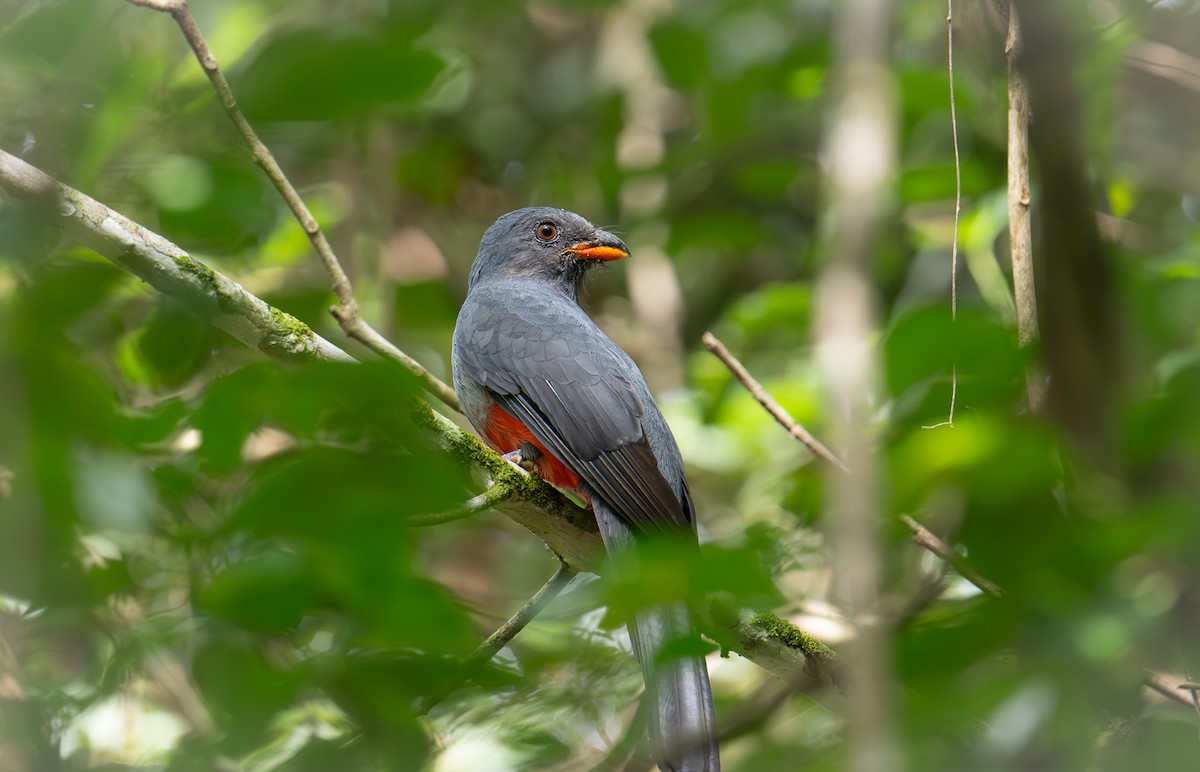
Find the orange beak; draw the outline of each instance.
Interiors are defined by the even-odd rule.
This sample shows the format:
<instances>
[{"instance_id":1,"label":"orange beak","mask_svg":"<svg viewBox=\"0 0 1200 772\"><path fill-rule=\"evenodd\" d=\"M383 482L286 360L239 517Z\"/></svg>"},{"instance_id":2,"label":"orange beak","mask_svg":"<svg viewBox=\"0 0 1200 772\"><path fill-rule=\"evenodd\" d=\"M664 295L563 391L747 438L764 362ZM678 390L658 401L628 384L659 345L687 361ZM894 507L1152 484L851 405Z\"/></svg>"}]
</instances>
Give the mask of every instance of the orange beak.
<instances>
[{"instance_id":1,"label":"orange beak","mask_svg":"<svg viewBox=\"0 0 1200 772\"><path fill-rule=\"evenodd\" d=\"M621 259L629 256L629 251L622 246L618 247L609 244L585 243L564 250L582 259L594 259L607 261Z\"/></svg>"}]
</instances>

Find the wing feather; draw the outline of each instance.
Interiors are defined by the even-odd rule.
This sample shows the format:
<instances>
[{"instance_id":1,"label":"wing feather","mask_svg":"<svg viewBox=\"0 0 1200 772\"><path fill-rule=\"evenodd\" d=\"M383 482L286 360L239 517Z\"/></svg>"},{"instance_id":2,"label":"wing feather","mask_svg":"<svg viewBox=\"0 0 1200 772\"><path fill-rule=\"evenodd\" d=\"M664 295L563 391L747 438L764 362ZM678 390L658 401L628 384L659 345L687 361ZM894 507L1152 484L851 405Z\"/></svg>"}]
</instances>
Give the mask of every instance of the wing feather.
<instances>
[{"instance_id":1,"label":"wing feather","mask_svg":"<svg viewBox=\"0 0 1200 772\"><path fill-rule=\"evenodd\" d=\"M456 366L484 387L505 410L523 422L545 447L581 478L589 492L599 497L636 528L643 531L674 531L695 528L690 498L682 477L672 483L663 474L643 428L644 405L633 380L642 378L630 359L605 336L581 310L564 313L559 307L506 293L484 298L473 295L459 320L470 328L456 333Z\"/></svg>"}]
</instances>

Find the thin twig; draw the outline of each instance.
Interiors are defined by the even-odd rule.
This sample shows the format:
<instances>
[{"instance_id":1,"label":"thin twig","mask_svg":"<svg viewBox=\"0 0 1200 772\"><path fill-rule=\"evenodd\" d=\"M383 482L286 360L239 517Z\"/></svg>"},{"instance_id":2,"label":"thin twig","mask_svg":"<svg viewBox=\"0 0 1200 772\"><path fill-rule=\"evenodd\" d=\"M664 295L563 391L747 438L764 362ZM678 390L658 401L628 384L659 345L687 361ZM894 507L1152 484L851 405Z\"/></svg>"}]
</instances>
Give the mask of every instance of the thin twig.
<instances>
[{"instance_id":1,"label":"thin twig","mask_svg":"<svg viewBox=\"0 0 1200 772\"><path fill-rule=\"evenodd\" d=\"M957 266L962 192L960 155L955 94L955 82L953 64L953 0L947 0L947 66L949 85L949 101L955 176L955 198L952 241L951 288L951 301L952 321L957 319ZM928 429L944 426L953 427L957 393L957 374L956 363L952 363L951 397L947 421L922 427Z\"/></svg>"},{"instance_id":2,"label":"thin twig","mask_svg":"<svg viewBox=\"0 0 1200 772\"><path fill-rule=\"evenodd\" d=\"M901 519L912 532L912 537L914 542L943 560L950 565L964 578L987 594L995 598L1000 598L1004 596L1004 591L998 585L983 577L964 561L962 557L938 537L910 516L901 514Z\"/></svg>"},{"instance_id":3,"label":"thin twig","mask_svg":"<svg viewBox=\"0 0 1200 772\"><path fill-rule=\"evenodd\" d=\"M228 83L191 12L186 0L129 0L132 4L168 13L175 20L216 92L223 108L249 149L256 164L261 167L278 191L305 232L329 274L339 304L329 309L345 333L379 355L396 361L421 380L429 391L443 403L461 413L461 408L454 390L385 338L361 317L351 283L320 226L265 144L260 139L243 114Z\"/></svg>"},{"instance_id":4,"label":"thin twig","mask_svg":"<svg viewBox=\"0 0 1200 772\"><path fill-rule=\"evenodd\" d=\"M789 412L780 405L746 369L738 359L730 353L723 343L710 332L705 332L701 338L705 347L722 361L734 376L791 436L805 445L816 455L844 472L848 472L849 468L791 416Z\"/></svg>"},{"instance_id":5,"label":"thin twig","mask_svg":"<svg viewBox=\"0 0 1200 772\"><path fill-rule=\"evenodd\" d=\"M1200 718L1200 684L1194 682L1190 669L1185 662L1185 676L1188 679L1177 687L1181 690L1188 690L1190 697L1192 708L1196 713L1198 718Z\"/></svg>"},{"instance_id":6,"label":"thin twig","mask_svg":"<svg viewBox=\"0 0 1200 772\"><path fill-rule=\"evenodd\" d=\"M931 532L908 515L902 515L901 520L912 530L914 542L949 564L962 576L988 595L999 599L1005 597L1005 592L1001 587L983 577L965 562L962 557ZM1144 674L1143 685L1176 703L1200 711L1200 698L1194 690L1190 699L1179 691L1200 689L1200 685L1188 683L1176 683L1162 673L1147 669Z\"/></svg>"},{"instance_id":7,"label":"thin twig","mask_svg":"<svg viewBox=\"0 0 1200 772\"><path fill-rule=\"evenodd\" d=\"M511 617L474 650L464 661L464 667L471 669L488 661L531 621L552 600L571 582L576 573L561 562L553 576Z\"/></svg>"},{"instance_id":8,"label":"thin twig","mask_svg":"<svg viewBox=\"0 0 1200 772\"><path fill-rule=\"evenodd\" d=\"M463 676L461 680L444 686L433 694L419 709L420 714L425 714L452 693L462 681L468 680L477 668L487 662L509 642L569 584L576 574L566 563L560 563L558 568L552 576L519 610L478 646L463 661L461 669Z\"/></svg>"},{"instance_id":9,"label":"thin twig","mask_svg":"<svg viewBox=\"0 0 1200 772\"><path fill-rule=\"evenodd\" d=\"M983 577L976 571L957 553L931 532L908 515L902 515L901 520L909 527L913 534L913 541L950 565L963 577L990 596L999 599L1005 597L1005 592L1001 587ZM1179 691L1200 689L1200 685L1185 682L1177 684L1161 673L1146 669L1143 681L1145 686L1174 702L1200 711L1200 699L1194 690L1190 699ZM1194 706L1193 699L1198 700Z\"/></svg>"},{"instance_id":10,"label":"thin twig","mask_svg":"<svg viewBox=\"0 0 1200 772\"><path fill-rule=\"evenodd\" d=\"M445 512L417 515L409 518L405 521L407 525L414 527L426 527L439 525L467 518L479 513L493 508L514 495L513 489L506 485L496 484L483 493L472 498L457 508Z\"/></svg>"}]
</instances>

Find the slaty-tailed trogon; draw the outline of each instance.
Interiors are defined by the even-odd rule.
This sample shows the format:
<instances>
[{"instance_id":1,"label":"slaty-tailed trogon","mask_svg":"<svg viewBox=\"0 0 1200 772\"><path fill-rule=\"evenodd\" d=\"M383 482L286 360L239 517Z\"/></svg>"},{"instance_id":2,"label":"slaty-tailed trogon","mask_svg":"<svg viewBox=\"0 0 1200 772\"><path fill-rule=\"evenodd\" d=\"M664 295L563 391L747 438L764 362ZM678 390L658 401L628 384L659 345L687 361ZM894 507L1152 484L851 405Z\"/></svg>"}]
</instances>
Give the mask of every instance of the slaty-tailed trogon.
<instances>
[{"instance_id":1,"label":"slaty-tailed trogon","mask_svg":"<svg viewBox=\"0 0 1200 772\"><path fill-rule=\"evenodd\" d=\"M535 463L543 478L559 487L576 491L591 503L609 554L632 548L646 534L669 534L695 542L695 515L678 446L634 361L598 328L578 303L581 284L590 266L629 256L625 243L574 213L538 206L504 214L485 233L470 276L469 293L457 321L453 344L454 383L466 416L491 447L503 453L518 451ZM702 657L658 657L666 643L696 633L684 603L639 611L629 632L652 700L650 731L653 754L663 770L719 770L714 709L707 670Z\"/></svg>"}]
</instances>

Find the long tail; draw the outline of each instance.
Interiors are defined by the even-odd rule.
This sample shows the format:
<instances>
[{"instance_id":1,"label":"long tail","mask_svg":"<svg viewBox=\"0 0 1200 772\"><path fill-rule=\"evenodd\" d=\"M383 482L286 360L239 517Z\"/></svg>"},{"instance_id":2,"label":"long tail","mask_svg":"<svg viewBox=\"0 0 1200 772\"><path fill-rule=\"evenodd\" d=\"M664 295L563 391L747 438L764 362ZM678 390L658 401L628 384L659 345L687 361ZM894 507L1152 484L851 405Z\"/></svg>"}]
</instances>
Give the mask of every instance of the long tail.
<instances>
[{"instance_id":1,"label":"long tail","mask_svg":"<svg viewBox=\"0 0 1200 772\"><path fill-rule=\"evenodd\" d=\"M670 642L695 634L695 627L690 613L683 603L676 603L640 611L629 630L635 653L641 665L652 709L650 713L650 733L652 753L663 772L719 772L720 766L714 706L706 664L702 657L679 657L664 659L658 655ZM633 532L610 508L597 498L593 498L593 506L604 542L610 553L632 548L634 541Z\"/></svg>"}]
</instances>

